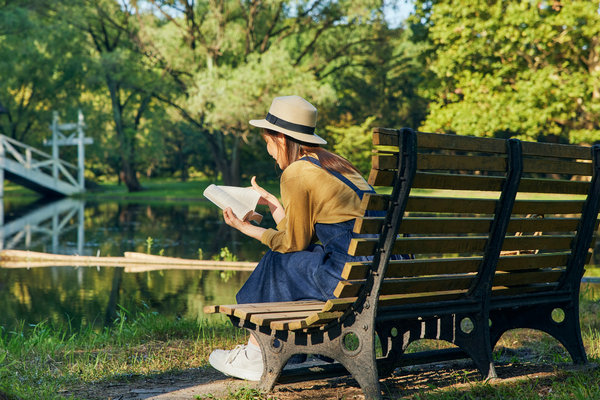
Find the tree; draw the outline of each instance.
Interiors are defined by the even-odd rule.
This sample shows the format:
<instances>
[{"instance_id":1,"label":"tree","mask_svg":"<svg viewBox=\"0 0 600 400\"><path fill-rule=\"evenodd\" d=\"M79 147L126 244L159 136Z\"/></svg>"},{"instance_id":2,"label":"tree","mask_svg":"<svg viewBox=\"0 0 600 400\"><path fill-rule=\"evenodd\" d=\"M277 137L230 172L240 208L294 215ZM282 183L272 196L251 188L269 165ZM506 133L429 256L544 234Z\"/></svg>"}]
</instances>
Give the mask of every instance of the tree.
<instances>
[{"instance_id":1,"label":"tree","mask_svg":"<svg viewBox=\"0 0 600 400\"><path fill-rule=\"evenodd\" d=\"M164 101L179 110L182 117L197 128L208 144L217 170L227 184L238 184L240 177L240 145L250 139L247 120L265 115L273 96L295 93L309 98L318 105L333 102L335 95L326 77L349 66L353 57L370 49L363 44L373 41L372 22L378 19L379 1L266 1L183 1L151 0L154 12L163 16L161 20L144 20L140 41L145 52L170 80L172 91L157 95ZM147 2L131 2L141 9Z\"/></svg>"},{"instance_id":2,"label":"tree","mask_svg":"<svg viewBox=\"0 0 600 400\"><path fill-rule=\"evenodd\" d=\"M373 29L377 28L375 42L368 44L369 51L365 51L360 57L355 57L351 66L335 73L329 81L339 95L336 109L332 110L331 124L327 126L327 135L334 140L336 151L346 156L364 171L370 169L371 129L375 126L397 128L405 126L418 127L426 116L427 101L421 94L421 87L430 74L425 66L428 47L419 41L414 39L417 27L410 25L391 29L385 24L374 24Z\"/></svg>"},{"instance_id":3,"label":"tree","mask_svg":"<svg viewBox=\"0 0 600 400\"><path fill-rule=\"evenodd\" d=\"M0 83L0 101L5 111L0 116L0 133L38 147L50 133L48 127L52 120L52 110L59 110L64 114L75 115L79 97L77 93L83 78L84 64L81 44L71 28L59 21L47 19L37 13L37 3L16 1L0 4Z\"/></svg>"},{"instance_id":4,"label":"tree","mask_svg":"<svg viewBox=\"0 0 600 400\"><path fill-rule=\"evenodd\" d=\"M428 38L436 51L430 67L437 77L427 92L432 104L423 129L455 132L485 136L513 136L535 140L559 141L575 143L599 141L600 112L600 16L597 2L582 0L560 1L469 1L438 0L418 3L419 16L428 28Z\"/></svg>"},{"instance_id":5,"label":"tree","mask_svg":"<svg viewBox=\"0 0 600 400\"><path fill-rule=\"evenodd\" d=\"M120 177L126 185L129 191L137 191L142 189L138 179L138 162L140 157L138 153L139 139L142 135L146 118L151 118L152 114L150 110L153 105L153 94L161 84L153 68L145 63L146 59L139 51L136 41L138 19L128 2L119 2L112 0L93 1L89 0L72 0L48 5L44 12L51 18L60 20L76 29L86 40L86 48L89 52L89 66L86 72L86 89L93 92L107 93L109 100L114 136L109 134L100 138L102 144L115 150L119 157L120 167Z\"/></svg>"}]
</instances>

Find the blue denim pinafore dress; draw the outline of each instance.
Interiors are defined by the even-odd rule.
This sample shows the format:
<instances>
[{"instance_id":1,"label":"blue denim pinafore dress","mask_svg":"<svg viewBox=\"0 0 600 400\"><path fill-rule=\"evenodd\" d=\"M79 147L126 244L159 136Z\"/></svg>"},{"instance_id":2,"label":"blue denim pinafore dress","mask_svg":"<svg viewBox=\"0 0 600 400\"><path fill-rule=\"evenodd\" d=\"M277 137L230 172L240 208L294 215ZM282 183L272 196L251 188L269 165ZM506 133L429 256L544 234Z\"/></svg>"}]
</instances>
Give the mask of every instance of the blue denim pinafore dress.
<instances>
[{"instance_id":1,"label":"blue denim pinafore dress","mask_svg":"<svg viewBox=\"0 0 600 400\"><path fill-rule=\"evenodd\" d=\"M315 233L321 244L310 244L306 250L287 253L282 253L269 250L263 257L256 268L236 295L237 304L285 301L308 300L316 300L325 301L334 297L333 292L341 278L341 273L346 262L359 261L366 261L373 257L351 256L347 253L350 241L353 237L365 237L352 232L354 225L354 220L331 224L315 223ZM364 193L375 192L361 190L343 175L335 171L326 170L355 191L358 196L362 199ZM311 157L304 157L299 160L309 161L321 168L319 161Z\"/></svg>"}]
</instances>

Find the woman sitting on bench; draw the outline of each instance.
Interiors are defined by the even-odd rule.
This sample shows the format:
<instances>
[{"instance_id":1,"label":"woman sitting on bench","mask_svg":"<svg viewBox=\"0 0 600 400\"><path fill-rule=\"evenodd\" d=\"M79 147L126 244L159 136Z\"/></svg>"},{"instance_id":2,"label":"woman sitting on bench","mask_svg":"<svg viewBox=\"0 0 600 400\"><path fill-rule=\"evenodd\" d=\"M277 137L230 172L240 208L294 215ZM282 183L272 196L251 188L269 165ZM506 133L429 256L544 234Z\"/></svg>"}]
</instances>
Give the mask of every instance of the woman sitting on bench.
<instances>
[{"instance_id":1,"label":"woman sitting on bench","mask_svg":"<svg viewBox=\"0 0 600 400\"><path fill-rule=\"evenodd\" d=\"M351 257L347 253L350 240L357 236L352 232L355 218L364 216L360 206L363 193L374 191L349 161L320 147L327 142L314 133L318 113L314 106L299 96L285 96L274 99L265 119L249 121L251 125L261 128L268 152L283 171L280 181L280 188L283 205L271 194L258 185L253 176L252 187L262 195L258 203L268 205L278 229L266 229L238 219L230 209L224 209L224 222L243 233L260 241L270 248L236 296L237 304L308 300L325 301L334 297L333 292L339 281L345 263L351 261L366 261L367 257ZM260 348L252 335L248 344L239 346L232 350L214 350L208 359L213 367L228 375L249 380L260 380L263 370L263 362ZM313 243L315 236L321 244Z\"/></svg>"}]
</instances>

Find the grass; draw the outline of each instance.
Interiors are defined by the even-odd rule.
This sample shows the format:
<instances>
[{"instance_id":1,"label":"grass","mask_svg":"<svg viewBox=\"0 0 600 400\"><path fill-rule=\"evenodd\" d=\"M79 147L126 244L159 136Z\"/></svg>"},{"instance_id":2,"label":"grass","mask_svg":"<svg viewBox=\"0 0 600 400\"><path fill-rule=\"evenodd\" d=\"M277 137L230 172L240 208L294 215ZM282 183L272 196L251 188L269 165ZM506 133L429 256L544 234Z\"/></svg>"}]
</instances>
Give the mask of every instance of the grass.
<instances>
[{"instance_id":1,"label":"grass","mask_svg":"<svg viewBox=\"0 0 600 400\"><path fill-rule=\"evenodd\" d=\"M124 309L112 326L98 331L85 327L74 331L69 326L56 326L43 322L31 327L22 327L10 332L0 331L0 400L3 395L9 399L63 399L67 390L103 381L122 382L159 373L170 373L196 368L206 368L209 351L216 347L231 347L247 339L245 332L234 328L222 319L204 320L199 322L185 319L169 319L155 313L144 313L134 316L129 315Z\"/></svg>"},{"instance_id":2,"label":"grass","mask_svg":"<svg viewBox=\"0 0 600 400\"><path fill-rule=\"evenodd\" d=\"M54 326L46 321L33 326L21 326L13 331L0 330L0 399L27 399L32 398L55 399L85 399L90 387L127 382L138 382L146 378L181 373L192 370L207 374L207 358L213 348L230 348L248 339L245 332L218 318L199 321L169 318L149 312L132 315L122 308L112 326L98 330L87 327L76 329L66 326ZM570 360L565 350L552 338L539 332L520 330L505 334L497 347L496 358L503 362L527 363L519 349L526 349L535 355L533 365L557 365L556 373L526 380L490 383L482 382L467 373L456 370L454 380L462 385L436 387L436 378L431 378L427 389L406 393L401 396L420 400L471 399L600 399L600 373L599 369L569 370ZM595 298L597 293L584 293L581 303L583 339L591 362L600 362L600 322L598 318L599 305ZM230 400L255 399L277 399L277 394L262 394L251 388L241 388L223 397Z\"/></svg>"},{"instance_id":3,"label":"grass","mask_svg":"<svg viewBox=\"0 0 600 400\"><path fill-rule=\"evenodd\" d=\"M460 388L452 388L444 390L434 390L409 397L415 400L456 400L503 399L525 400L554 399L576 399L581 400L600 399L600 370L589 370L578 372L557 372L552 378L535 378L525 381L496 384L484 383L472 383Z\"/></svg>"}]
</instances>

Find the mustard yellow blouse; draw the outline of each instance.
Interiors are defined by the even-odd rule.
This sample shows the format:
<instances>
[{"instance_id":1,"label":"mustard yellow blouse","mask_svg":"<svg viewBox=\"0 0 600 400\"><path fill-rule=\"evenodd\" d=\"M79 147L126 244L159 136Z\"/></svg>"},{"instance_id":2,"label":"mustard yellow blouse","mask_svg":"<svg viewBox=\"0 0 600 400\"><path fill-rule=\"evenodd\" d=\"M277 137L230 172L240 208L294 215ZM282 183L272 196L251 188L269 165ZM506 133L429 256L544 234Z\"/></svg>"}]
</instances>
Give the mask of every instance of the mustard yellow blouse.
<instances>
[{"instance_id":1,"label":"mustard yellow blouse","mask_svg":"<svg viewBox=\"0 0 600 400\"><path fill-rule=\"evenodd\" d=\"M283 172L280 183L282 205L285 211L285 216L279 223L276 229L267 229L261 237L261 241L274 251L285 253L306 249L313 239L315 233L314 224L321 223L329 224L347 221L363 215L360 208L360 200L354 190L324 169L304 160L297 160L288 166ZM343 174L361 190L370 190L369 185L358 173Z\"/></svg>"}]
</instances>

